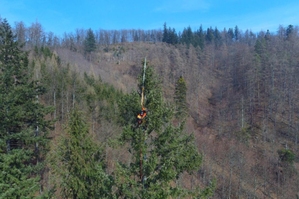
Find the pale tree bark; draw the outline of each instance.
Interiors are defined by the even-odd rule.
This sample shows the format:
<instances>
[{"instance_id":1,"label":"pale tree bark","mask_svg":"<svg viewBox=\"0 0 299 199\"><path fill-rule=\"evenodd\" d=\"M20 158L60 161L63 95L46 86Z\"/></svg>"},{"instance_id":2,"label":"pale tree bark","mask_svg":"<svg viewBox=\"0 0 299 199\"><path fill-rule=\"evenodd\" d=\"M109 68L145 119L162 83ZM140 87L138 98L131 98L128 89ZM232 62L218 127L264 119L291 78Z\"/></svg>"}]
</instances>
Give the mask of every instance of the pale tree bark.
<instances>
[{"instance_id":1,"label":"pale tree bark","mask_svg":"<svg viewBox=\"0 0 299 199\"><path fill-rule=\"evenodd\" d=\"M45 35L44 36L44 31L41 24L40 23L36 21L36 22L31 25L28 30L29 32L29 40L31 45L34 46L41 47L39 46L43 45L43 38Z\"/></svg>"},{"instance_id":2,"label":"pale tree bark","mask_svg":"<svg viewBox=\"0 0 299 199\"><path fill-rule=\"evenodd\" d=\"M18 38L16 38L19 43L21 44L25 43L26 39L26 29L28 28L26 28L24 23L22 21L20 22L16 22L15 25L15 29L16 37Z\"/></svg>"}]
</instances>

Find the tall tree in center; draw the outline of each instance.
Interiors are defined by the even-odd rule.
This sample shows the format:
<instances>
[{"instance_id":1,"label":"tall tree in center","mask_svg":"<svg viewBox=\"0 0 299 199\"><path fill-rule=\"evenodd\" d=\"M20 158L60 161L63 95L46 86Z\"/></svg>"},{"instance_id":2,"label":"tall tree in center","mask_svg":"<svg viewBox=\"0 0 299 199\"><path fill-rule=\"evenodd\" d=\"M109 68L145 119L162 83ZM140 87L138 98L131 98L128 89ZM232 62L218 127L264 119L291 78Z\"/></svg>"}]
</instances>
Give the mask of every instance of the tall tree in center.
<instances>
[{"instance_id":1,"label":"tall tree in center","mask_svg":"<svg viewBox=\"0 0 299 199\"><path fill-rule=\"evenodd\" d=\"M145 80L141 75L139 84L140 88L144 87L144 95L145 97L144 106L147 110L147 115L139 125L136 120L137 110L140 109L140 98L138 94L134 92L124 97L121 101L120 108L124 121L127 121L122 134L121 141L128 144L128 151L133 159L128 163L119 163L118 167L115 173L115 179L117 190L116 192L118 196L126 198L164 198L192 196L200 196L206 194L198 190L191 191L175 185L175 182L183 172L190 172L199 168L201 161L201 157L194 144L194 140L192 135L188 135L183 132L183 126L176 127L172 125L171 121L173 114L172 107L167 105L163 98L160 82L154 72L152 67L147 67L145 73ZM211 193L209 190L206 195Z\"/></svg>"}]
</instances>

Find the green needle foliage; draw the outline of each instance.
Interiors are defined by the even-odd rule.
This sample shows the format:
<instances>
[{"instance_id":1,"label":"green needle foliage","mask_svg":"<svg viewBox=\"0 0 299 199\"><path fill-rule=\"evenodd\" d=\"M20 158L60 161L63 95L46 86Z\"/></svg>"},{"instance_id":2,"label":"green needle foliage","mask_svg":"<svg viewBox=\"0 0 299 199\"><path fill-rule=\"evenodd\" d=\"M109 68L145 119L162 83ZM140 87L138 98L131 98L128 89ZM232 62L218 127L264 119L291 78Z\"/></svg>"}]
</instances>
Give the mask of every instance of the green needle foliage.
<instances>
[{"instance_id":1,"label":"green needle foliage","mask_svg":"<svg viewBox=\"0 0 299 199\"><path fill-rule=\"evenodd\" d=\"M192 135L188 135L183 132L183 124L176 128L171 122L173 111L171 107L167 105L163 98L161 85L156 75L155 75L152 67L146 67L146 76L144 85L145 89L145 102L144 104L147 109L147 115L142 124L138 126L136 120L136 116L140 110L140 97L134 92L124 97L120 103L120 110L122 114L123 121L127 121L120 139L122 143L126 143L128 147L128 151L131 155L131 159L130 164L126 163L119 163L115 173L116 195L122 198L171 198L193 196L199 197L202 195L210 195L212 192L212 188L201 191L199 189L193 190L188 190L183 188L176 184L176 181L183 172L191 172L199 168L202 159L194 144L194 139ZM142 75L140 78L140 88L142 85Z\"/></svg>"},{"instance_id":2,"label":"green needle foliage","mask_svg":"<svg viewBox=\"0 0 299 199\"><path fill-rule=\"evenodd\" d=\"M84 44L84 52L87 54L92 52L96 50L96 41L95 36L92 30L90 29L88 29L86 39L85 37Z\"/></svg>"},{"instance_id":3,"label":"green needle foliage","mask_svg":"<svg viewBox=\"0 0 299 199\"><path fill-rule=\"evenodd\" d=\"M55 185L60 188L60 197L65 198L81 199L86 198L112 198L112 185L113 181L105 172L104 157L103 152L99 146L93 141L89 133L88 124L82 119L82 113L76 109L71 113L69 121L64 135L59 138L59 142L54 151L50 154L49 159L51 170L54 177Z\"/></svg>"},{"instance_id":4,"label":"green needle foliage","mask_svg":"<svg viewBox=\"0 0 299 199\"><path fill-rule=\"evenodd\" d=\"M0 25L0 119L0 194L0 198L32 198L37 196L37 191L42 188L39 183L39 177L43 174L44 164L44 158L48 148L48 130L51 126L51 121L45 120L45 116L53 110L38 102L38 97L45 93L45 89L37 82L32 80L32 75L28 66L28 59L27 53L22 51L13 34L10 26L6 20L3 20Z\"/></svg>"},{"instance_id":5,"label":"green needle foliage","mask_svg":"<svg viewBox=\"0 0 299 199\"><path fill-rule=\"evenodd\" d=\"M277 152L279 156L279 160L283 162L285 162L291 165L294 163L295 158L295 154L292 150L288 149L280 149L282 150L278 150Z\"/></svg>"}]
</instances>

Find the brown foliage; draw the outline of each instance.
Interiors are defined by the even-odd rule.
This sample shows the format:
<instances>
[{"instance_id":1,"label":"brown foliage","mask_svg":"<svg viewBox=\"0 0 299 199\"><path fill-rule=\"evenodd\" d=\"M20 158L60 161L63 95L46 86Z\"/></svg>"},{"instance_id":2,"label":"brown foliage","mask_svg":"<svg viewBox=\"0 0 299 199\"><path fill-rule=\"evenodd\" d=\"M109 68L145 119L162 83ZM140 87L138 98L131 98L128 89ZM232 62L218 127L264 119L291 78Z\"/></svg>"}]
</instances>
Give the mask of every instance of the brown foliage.
<instances>
[{"instance_id":1,"label":"brown foliage","mask_svg":"<svg viewBox=\"0 0 299 199\"><path fill-rule=\"evenodd\" d=\"M284 183L277 183L276 173L278 172L277 161L278 156L276 152L284 144L297 150L298 124L298 94L295 89L299 86L295 75L299 74L298 65L299 61L298 57L299 51L298 38L292 43L281 39L277 36L269 42L262 40L265 44L262 49L256 50L253 45L240 42L215 47L213 44L205 46L204 50L191 46L179 45L175 46L163 43L146 43L138 42L115 44L107 46L100 46L98 52L94 54L92 62L87 62L81 54L64 49L56 51L65 61L78 66L79 71L89 71L91 65L96 76L100 75L103 81L111 84L125 92L136 90L137 76L140 71L141 61L146 57L159 75L162 83L165 96L169 101L173 101L174 85L179 76L183 76L187 85L187 100L189 107L188 131L195 133L197 144L205 157L203 166L194 177L205 185L213 178L217 178L217 187L215 198L286 198L295 196L298 184L297 178L285 178ZM186 176L186 187L190 182ZM293 168L298 168L296 161Z\"/></svg>"}]
</instances>

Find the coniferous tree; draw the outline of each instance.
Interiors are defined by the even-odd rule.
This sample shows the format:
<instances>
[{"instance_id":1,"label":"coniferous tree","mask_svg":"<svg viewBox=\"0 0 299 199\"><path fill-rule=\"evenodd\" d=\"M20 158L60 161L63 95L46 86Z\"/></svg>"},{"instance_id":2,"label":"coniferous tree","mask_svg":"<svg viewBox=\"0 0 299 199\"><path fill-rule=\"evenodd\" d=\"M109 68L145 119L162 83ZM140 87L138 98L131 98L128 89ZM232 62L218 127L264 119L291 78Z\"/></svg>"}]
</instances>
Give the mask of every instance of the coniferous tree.
<instances>
[{"instance_id":1,"label":"coniferous tree","mask_svg":"<svg viewBox=\"0 0 299 199\"><path fill-rule=\"evenodd\" d=\"M166 23L164 23L163 28L163 33L162 42L166 42L167 44L167 42L169 39L168 40L169 35Z\"/></svg>"},{"instance_id":2,"label":"coniferous tree","mask_svg":"<svg viewBox=\"0 0 299 199\"><path fill-rule=\"evenodd\" d=\"M84 53L86 54L90 54L90 53L95 51L96 49L96 41L95 36L92 30L90 29L88 29L86 39L85 37L84 44Z\"/></svg>"},{"instance_id":3,"label":"coniferous tree","mask_svg":"<svg viewBox=\"0 0 299 199\"><path fill-rule=\"evenodd\" d=\"M212 190L208 189L204 192L187 190L177 185L173 185L183 172L190 172L197 169L200 166L201 158L193 142L193 136L183 133L183 124L175 128L170 121L172 117L172 108L167 105L163 98L162 91L159 81L152 68L153 67L147 67L144 85L140 77L140 87L144 86L146 99L144 105L147 110L147 115L144 120L140 125L136 125L136 119L137 112L127 110L127 116L123 119L128 121L122 133L121 142L130 144L128 151L131 155L132 159L130 164L120 163L115 171L116 195L122 198L164 198L192 196L198 196L206 194L211 194ZM132 93L120 102L122 103L127 102L133 110L138 110L138 105L139 99L137 93ZM125 105L123 108L129 107Z\"/></svg>"},{"instance_id":4,"label":"coniferous tree","mask_svg":"<svg viewBox=\"0 0 299 199\"><path fill-rule=\"evenodd\" d=\"M178 36L174 28L170 29L169 27L170 38L169 39L169 43L174 45L175 44L179 43L178 42Z\"/></svg>"},{"instance_id":5,"label":"coniferous tree","mask_svg":"<svg viewBox=\"0 0 299 199\"><path fill-rule=\"evenodd\" d=\"M37 195L36 191L40 188L39 181L39 177L44 168L44 158L47 151L48 136L47 132L51 125L50 121L45 120L45 115L51 112L51 108L45 106L38 102L38 97L44 93L45 89L36 81L31 80L32 75L28 63L27 53L22 51L13 34L10 26L5 19L0 26L0 119L0 174L0 198L32 198Z\"/></svg>"},{"instance_id":6,"label":"coniferous tree","mask_svg":"<svg viewBox=\"0 0 299 199\"><path fill-rule=\"evenodd\" d=\"M49 158L52 172L54 176L54 184L59 187L61 190L59 195L64 198L71 198L75 199L80 198L112 198L112 189L113 180L104 171L105 168L103 151L101 149L92 139L89 133L88 124L83 120L82 113L75 108L71 114L66 130L66 134L60 136L58 145L55 150L50 154Z\"/></svg>"},{"instance_id":7,"label":"coniferous tree","mask_svg":"<svg viewBox=\"0 0 299 199\"><path fill-rule=\"evenodd\" d=\"M212 27L211 27L207 29L206 38L207 43L211 44L214 40L214 31Z\"/></svg>"},{"instance_id":8,"label":"coniferous tree","mask_svg":"<svg viewBox=\"0 0 299 199\"><path fill-rule=\"evenodd\" d=\"M172 29L169 27L168 29L165 22L163 27L164 27L163 33L162 42L165 42L169 44L173 44L173 45L178 43L178 36L174 28Z\"/></svg>"},{"instance_id":9,"label":"coniferous tree","mask_svg":"<svg viewBox=\"0 0 299 199\"><path fill-rule=\"evenodd\" d=\"M233 41L234 37L234 32L232 28L229 28L227 34L227 42L230 43Z\"/></svg>"},{"instance_id":10,"label":"coniferous tree","mask_svg":"<svg viewBox=\"0 0 299 199\"><path fill-rule=\"evenodd\" d=\"M217 29L217 26L214 31L214 38L215 46L219 47L220 46L222 45L222 39L220 31Z\"/></svg>"},{"instance_id":11,"label":"coniferous tree","mask_svg":"<svg viewBox=\"0 0 299 199\"><path fill-rule=\"evenodd\" d=\"M239 29L238 26L235 26L234 33L234 37L235 41L239 41L241 34Z\"/></svg>"},{"instance_id":12,"label":"coniferous tree","mask_svg":"<svg viewBox=\"0 0 299 199\"><path fill-rule=\"evenodd\" d=\"M199 30L196 31L195 36L196 40L195 38L196 41L195 46L195 48L198 44L202 50L203 49L205 44L205 34L203 30L202 25L201 25L199 29Z\"/></svg>"},{"instance_id":13,"label":"coniferous tree","mask_svg":"<svg viewBox=\"0 0 299 199\"><path fill-rule=\"evenodd\" d=\"M288 40L294 31L294 29L293 25L289 25L286 30L286 37Z\"/></svg>"},{"instance_id":14,"label":"coniferous tree","mask_svg":"<svg viewBox=\"0 0 299 199\"><path fill-rule=\"evenodd\" d=\"M191 28L189 25L189 27L184 29L182 34L181 37L181 43L183 43L187 45L188 46L191 44L195 45L194 44L193 33Z\"/></svg>"}]
</instances>

